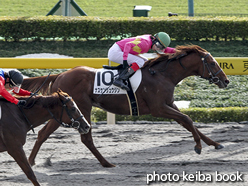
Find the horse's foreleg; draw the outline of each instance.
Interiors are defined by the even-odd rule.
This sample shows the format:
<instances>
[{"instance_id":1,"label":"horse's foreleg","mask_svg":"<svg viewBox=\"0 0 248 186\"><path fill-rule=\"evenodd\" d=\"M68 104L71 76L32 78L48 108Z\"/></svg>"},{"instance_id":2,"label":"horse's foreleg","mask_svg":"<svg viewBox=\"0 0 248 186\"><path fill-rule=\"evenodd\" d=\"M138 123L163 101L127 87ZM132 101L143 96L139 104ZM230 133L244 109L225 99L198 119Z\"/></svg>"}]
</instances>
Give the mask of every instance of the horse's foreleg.
<instances>
[{"instance_id":1,"label":"horse's foreleg","mask_svg":"<svg viewBox=\"0 0 248 186\"><path fill-rule=\"evenodd\" d=\"M40 186L34 173L30 165L29 164L24 151L23 150L22 146L18 146L15 144L16 145L12 145L11 148L9 148L7 149L8 153L12 156L23 171L26 175L28 179L32 182L34 186Z\"/></svg>"},{"instance_id":2,"label":"horse's foreleg","mask_svg":"<svg viewBox=\"0 0 248 186\"><path fill-rule=\"evenodd\" d=\"M199 129L197 129L194 125L195 129L200 136L201 138L207 145L211 146L211 145L215 147L215 149L220 149L225 147L219 143L216 142L209 138L199 131ZM177 106L173 103L173 106L172 107L177 110L180 111Z\"/></svg>"},{"instance_id":3,"label":"horse's foreleg","mask_svg":"<svg viewBox=\"0 0 248 186\"><path fill-rule=\"evenodd\" d=\"M197 131L201 138L207 145L211 146L211 145L215 147L215 149L221 149L225 147L219 143L216 142L209 138L203 134L195 127L196 131Z\"/></svg>"},{"instance_id":4,"label":"horse's foreleg","mask_svg":"<svg viewBox=\"0 0 248 186\"><path fill-rule=\"evenodd\" d=\"M55 121L54 120L50 120L38 133L38 136L34 146L28 160L31 166L35 165L35 158L41 146L55 130L57 130L60 125Z\"/></svg>"},{"instance_id":5,"label":"horse's foreleg","mask_svg":"<svg viewBox=\"0 0 248 186\"><path fill-rule=\"evenodd\" d=\"M202 146L201 145L200 136L197 131L193 125L193 123L192 119L188 116L182 113L178 110L170 106L166 105L164 105L164 106L161 110L161 107L156 113L156 109L152 114L154 116L161 117L161 116L166 118L173 119L179 123L190 132L192 133L194 140L196 143L195 148L195 152L199 154L201 153Z\"/></svg>"},{"instance_id":6,"label":"horse's foreleg","mask_svg":"<svg viewBox=\"0 0 248 186\"><path fill-rule=\"evenodd\" d=\"M90 129L89 133L85 134L81 134L81 139L82 143L84 143L88 149L92 152L95 157L96 157L103 167L115 167L115 165L108 162L100 153L96 148L93 142L91 131Z\"/></svg>"},{"instance_id":7,"label":"horse's foreleg","mask_svg":"<svg viewBox=\"0 0 248 186\"><path fill-rule=\"evenodd\" d=\"M196 143L195 149L194 149L197 154L201 154L201 151L202 147L200 141L201 138L199 137L201 137L197 130L196 129L193 125L193 121L188 117L189 121L190 120L189 124L188 122L184 123L186 122L179 122L182 126L190 132L192 133L194 140ZM177 119L174 120L178 121Z\"/></svg>"}]
</instances>

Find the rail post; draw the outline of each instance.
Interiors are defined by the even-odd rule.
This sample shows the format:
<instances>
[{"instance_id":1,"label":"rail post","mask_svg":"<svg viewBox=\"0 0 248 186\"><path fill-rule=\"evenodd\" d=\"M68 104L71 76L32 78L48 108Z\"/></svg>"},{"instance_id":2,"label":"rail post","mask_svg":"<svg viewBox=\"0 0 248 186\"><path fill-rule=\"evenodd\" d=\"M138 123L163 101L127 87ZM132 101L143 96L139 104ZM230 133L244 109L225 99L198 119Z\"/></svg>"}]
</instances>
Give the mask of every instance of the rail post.
<instances>
[{"instance_id":1,"label":"rail post","mask_svg":"<svg viewBox=\"0 0 248 186\"><path fill-rule=\"evenodd\" d=\"M116 121L115 114L108 112L107 113L107 124L116 124ZM109 59L108 65L111 66L111 62Z\"/></svg>"}]
</instances>

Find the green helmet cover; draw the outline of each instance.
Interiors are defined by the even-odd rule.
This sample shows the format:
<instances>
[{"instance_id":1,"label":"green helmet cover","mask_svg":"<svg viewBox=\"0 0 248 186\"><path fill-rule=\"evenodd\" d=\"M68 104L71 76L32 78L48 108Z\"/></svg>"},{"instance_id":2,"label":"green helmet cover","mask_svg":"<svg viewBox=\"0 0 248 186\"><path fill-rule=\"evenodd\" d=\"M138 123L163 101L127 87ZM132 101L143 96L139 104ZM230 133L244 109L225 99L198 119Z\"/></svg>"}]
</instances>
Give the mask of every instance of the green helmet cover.
<instances>
[{"instance_id":1,"label":"green helmet cover","mask_svg":"<svg viewBox=\"0 0 248 186\"><path fill-rule=\"evenodd\" d=\"M163 32L160 32L154 35L154 36L160 43L161 44L165 47L165 48L169 46L171 41L170 37L167 33Z\"/></svg>"}]
</instances>

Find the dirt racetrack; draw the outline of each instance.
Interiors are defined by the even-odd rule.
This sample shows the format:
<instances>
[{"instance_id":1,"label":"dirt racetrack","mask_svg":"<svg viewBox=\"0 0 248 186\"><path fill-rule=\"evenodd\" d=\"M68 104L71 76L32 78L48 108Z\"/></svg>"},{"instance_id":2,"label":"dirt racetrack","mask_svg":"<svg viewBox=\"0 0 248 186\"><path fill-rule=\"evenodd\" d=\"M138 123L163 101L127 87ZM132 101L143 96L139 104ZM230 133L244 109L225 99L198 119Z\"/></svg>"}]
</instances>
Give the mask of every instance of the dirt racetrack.
<instances>
[{"instance_id":1,"label":"dirt racetrack","mask_svg":"<svg viewBox=\"0 0 248 186\"><path fill-rule=\"evenodd\" d=\"M234 186L248 185L248 136L248 124L230 123L221 124L217 123L206 124L198 123L195 124L202 132L212 139L222 143L225 147L224 149L216 150L202 142L203 147L201 155L196 154L193 149L195 144L193 140L192 135L178 124L162 123L164 124L144 122L146 124L141 124L93 125L93 137L96 147L108 161L116 165L116 168L103 168L92 154L81 142L79 133L73 129L59 128L43 145L36 159L36 164L33 168L38 180L42 186L103 186L107 185L114 186L124 186L147 185L147 181L152 185L236 185ZM1 159L0 172L0 186L31 186L32 184L26 177L14 160L5 152L0 154ZM29 155L38 133L40 127L35 129L36 133L34 134L30 131L27 138L27 142L24 147L27 157Z\"/></svg>"}]
</instances>

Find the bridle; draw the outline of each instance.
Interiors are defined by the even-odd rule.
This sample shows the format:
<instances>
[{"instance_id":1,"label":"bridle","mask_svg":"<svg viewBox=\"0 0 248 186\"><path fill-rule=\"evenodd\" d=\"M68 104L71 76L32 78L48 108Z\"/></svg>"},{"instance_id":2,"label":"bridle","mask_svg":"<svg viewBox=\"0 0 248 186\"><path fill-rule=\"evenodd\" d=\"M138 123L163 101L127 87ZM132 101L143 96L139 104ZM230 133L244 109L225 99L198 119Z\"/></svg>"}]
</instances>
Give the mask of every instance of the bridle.
<instances>
[{"instance_id":1,"label":"bridle","mask_svg":"<svg viewBox=\"0 0 248 186\"><path fill-rule=\"evenodd\" d=\"M66 104L67 103L73 98L69 97L65 99L67 100L66 101L62 101L61 99L62 105L62 109L60 119L59 121L50 110L49 108L46 108L49 113L55 121L56 121L63 127L69 128L73 128L78 130L80 128L80 124L78 120L85 117L82 114L76 119L73 118ZM64 110L65 109L67 114L69 117L71 121L71 124L67 124L63 122L62 123L62 118ZM33 126L29 120L24 112L22 107L18 107L22 113L26 120L29 125L30 128L35 134ZM33 102L32 106L34 104Z\"/></svg>"},{"instance_id":2,"label":"bridle","mask_svg":"<svg viewBox=\"0 0 248 186\"><path fill-rule=\"evenodd\" d=\"M85 116L81 115L76 119L73 118L66 104L67 103L70 101L71 101L71 99L73 98L70 97L66 98L66 101L61 101L63 106L62 105L61 117L60 115L60 120L57 119L47 107L47 109L49 113L53 118L54 119L62 126L68 128L73 128L78 130L80 126L80 124L78 120L82 119L80 118L85 118L83 117ZM67 114L69 117L71 121L71 124L67 124L63 122L62 123L62 118L64 110L65 109Z\"/></svg>"},{"instance_id":3,"label":"bridle","mask_svg":"<svg viewBox=\"0 0 248 186\"><path fill-rule=\"evenodd\" d=\"M209 53L203 57L201 57L201 59L203 63L203 73L201 77L202 78L208 80L210 84L214 83L218 83L220 81L218 77L217 76L222 70L221 68L218 72L214 73L209 65L206 60L206 58L211 54ZM204 77L205 70L207 67L208 73L211 76L209 77Z\"/></svg>"}]
</instances>

